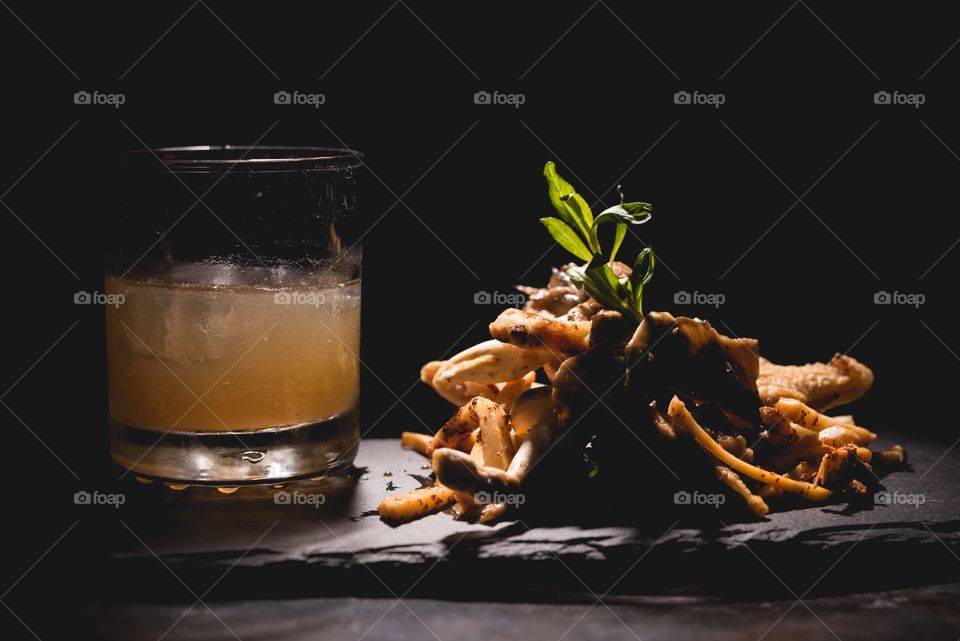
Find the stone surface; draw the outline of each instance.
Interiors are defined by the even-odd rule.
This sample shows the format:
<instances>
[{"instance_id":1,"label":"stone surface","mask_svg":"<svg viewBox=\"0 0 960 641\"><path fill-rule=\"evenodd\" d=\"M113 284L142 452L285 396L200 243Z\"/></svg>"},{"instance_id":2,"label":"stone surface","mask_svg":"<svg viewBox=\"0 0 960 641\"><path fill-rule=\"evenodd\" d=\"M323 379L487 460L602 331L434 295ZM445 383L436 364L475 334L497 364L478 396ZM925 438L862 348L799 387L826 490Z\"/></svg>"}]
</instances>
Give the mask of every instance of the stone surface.
<instances>
[{"instance_id":1,"label":"stone surface","mask_svg":"<svg viewBox=\"0 0 960 641\"><path fill-rule=\"evenodd\" d=\"M412 594L448 596L452 588L466 598L482 597L486 588L457 577L511 576L503 591L518 598L552 588L604 592L615 582L615 591L641 593L675 591L788 597L813 585L817 592L872 589L960 580L960 456L953 452L943 457L946 446L896 439L909 449L911 468L883 479L890 501L853 508L843 505L813 506L776 513L761 521L727 522L698 510L696 519L685 514L644 515L638 524L635 511L614 511L602 519L577 523L577 513L570 510L568 522L526 515L490 527L457 521L443 512L397 527L381 522L374 512L383 495L420 486L426 460L389 439L364 441L358 461L360 480L338 495L328 495L325 503L275 504L271 491L243 488L227 497L210 490L171 491L160 485L146 486L131 495L132 512L125 516L129 533L117 539L110 551L113 571L128 576L164 571L154 553L179 576L194 577L202 584L227 573L218 589L232 597L268 597L277 594ZM283 488L291 496L310 496L310 485ZM818 580L829 570L829 580Z\"/></svg>"},{"instance_id":2,"label":"stone surface","mask_svg":"<svg viewBox=\"0 0 960 641\"><path fill-rule=\"evenodd\" d=\"M95 614L98 638L154 641L163 634L168 641L237 638L245 640L296 641L312 639L368 640L455 639L463 641L499 639L634 640L714 639L718 641L795 640L835 639L880 641L888 639L955 639L960 628L960 612L955 605L960 595L960 586L948 586L805 600L801 605L794 602L726 603L711 600L669 597L606 601L593 606L594 600L575 604L500 603L485 602L461 603L447 601L339 598L217 603L196 606L184 615L187 604L144 604L113 606Z\"/></svg>"}]
</instances>

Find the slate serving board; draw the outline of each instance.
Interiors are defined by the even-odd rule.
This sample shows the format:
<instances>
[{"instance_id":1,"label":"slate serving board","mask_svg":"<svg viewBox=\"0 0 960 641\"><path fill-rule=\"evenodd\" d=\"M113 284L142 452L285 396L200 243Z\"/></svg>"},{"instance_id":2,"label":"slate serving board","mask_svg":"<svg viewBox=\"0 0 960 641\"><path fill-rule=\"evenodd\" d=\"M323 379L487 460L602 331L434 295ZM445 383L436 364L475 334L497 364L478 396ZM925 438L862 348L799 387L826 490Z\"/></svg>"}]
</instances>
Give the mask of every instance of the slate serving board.
<instances>
[{"instance_id":1,"label":"slate serving board","mask_svg":"<svg viewBox=\"0 0 960 641\"><path fill-rule=\"evenodd\" d=\"M460 641L502 639L626 640L673 641L680 639L709 639L717 641L783 641L921 639L954 641L960 628L960 611L956 607L960 586L952 585L804 600L804 606L788 602L744 603L719 603L714 600L683 597L654 597L609 600L608 605L574 604L545 604L487 602L465 604L436 600L405 599L400 606L392 599L331 598L214 603L211 610L199 606L184 614L184 604L122 604L91 613L97 638L154 641L163 634L166 640L202 641L237 637L246 641L304 641L318 639L368 640L453 639Z\"/></svg>"},{"instance_id":2,"label":"slate serving board","mask_svg":"<svg viewBox=\"0 0 960 641\"><path fill-rule=\"evenodd\" d=\"M326 503L274 503L275 489L243 488L227 497L209 489L174 492L158 484L131 489L122 533L111 543L109 571L120 575L124 598L133 597L154 585L146 576L174 573L192 585L214 585L222 598L266 598L314 595L398 595L489 599L489 583L498 584L498 598L551 599L557 591L633 593L712 593L762 599L785 598L810 590L812 595L960 581L960 455L943 445L887 436L877 445L904 444L910 455L910 468L883 479L890 501L851 508L842 504L809 507L771 514L762 521L731 522L683 514L642 515L642 509L612 511L608 518L577 524L575 515L544 520L521 513L518 518L491 526L461 522L442 512L396 528L383 522L373 513L384 494L418 487L429 471L422 456L402 449L396 440L363 441L354 478L338 495L316 483L284 487L284 493L328 491Z\"/></svg>"}]
</instances>

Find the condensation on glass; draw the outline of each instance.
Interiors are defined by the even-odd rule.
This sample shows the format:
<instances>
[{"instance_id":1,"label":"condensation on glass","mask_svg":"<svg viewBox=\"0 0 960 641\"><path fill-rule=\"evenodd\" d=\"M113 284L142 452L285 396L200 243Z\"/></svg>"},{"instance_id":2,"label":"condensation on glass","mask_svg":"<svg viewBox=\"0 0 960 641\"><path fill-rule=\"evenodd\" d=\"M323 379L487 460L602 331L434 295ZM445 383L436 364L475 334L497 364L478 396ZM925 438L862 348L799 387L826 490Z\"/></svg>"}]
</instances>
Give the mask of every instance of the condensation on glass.
<instances>
[{"instance_id":1,"label":"condensation on glass","mask_svg":"<svg viewBox=\"0 0 960 641\"><path fill-rule=\"evenodd\" d=\"M358 419L361 279L357 213L357 176L361 163L358 152L323 148L235 147L162 148L123 155L119 202L109 226L105 292L115 304L106 307L110 446L114 462L139 476L176 482L218 485L267 483L330 474L351 464L359 441Z\"/></svg>"}]
</instances>

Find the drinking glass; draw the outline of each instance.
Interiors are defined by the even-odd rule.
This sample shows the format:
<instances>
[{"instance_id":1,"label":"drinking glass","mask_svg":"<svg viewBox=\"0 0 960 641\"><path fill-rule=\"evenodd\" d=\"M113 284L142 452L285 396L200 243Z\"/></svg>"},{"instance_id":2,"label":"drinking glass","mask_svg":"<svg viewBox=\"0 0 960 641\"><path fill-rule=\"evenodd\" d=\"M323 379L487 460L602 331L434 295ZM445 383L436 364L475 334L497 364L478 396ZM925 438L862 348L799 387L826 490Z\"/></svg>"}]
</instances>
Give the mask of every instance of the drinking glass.
<instances>
[{"instance_id":1,"label":"drinking glass","mask_svg":"<svg viewBox=\"0 0 960 641\"><path fill-rule=\"evenodd\" d=\"M118 190L121 196L109 224L105 284L110 446L113 462L138 476L185 484L228 485L267 483L326 475L350 466L358 446L361 251L357 239L357 182L362 156L353 150L306 147L193 146L137 151L122 155Z\"/></svg>"}]
</instances>

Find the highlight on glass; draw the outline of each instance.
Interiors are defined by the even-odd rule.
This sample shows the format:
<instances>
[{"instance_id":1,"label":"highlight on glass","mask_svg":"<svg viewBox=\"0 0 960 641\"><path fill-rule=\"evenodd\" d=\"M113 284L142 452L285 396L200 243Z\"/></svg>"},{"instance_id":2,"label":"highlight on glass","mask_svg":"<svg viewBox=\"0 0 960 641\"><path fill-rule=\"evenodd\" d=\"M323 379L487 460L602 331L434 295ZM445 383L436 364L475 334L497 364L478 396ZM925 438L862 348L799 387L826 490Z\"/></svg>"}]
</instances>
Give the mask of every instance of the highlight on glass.
<instances>
[{"instance_id":1,"label":"highlight on glass","mask_svg":"<svg viewBox=\"0 0 960 641\"><path fill-rule=\"evenodd\" d=\"M120 168L122 197L110 219L104 291L116 302L106 312L110 443L113 462L139 476L174 482L217 485L265 483L326 475L350 466L358 446L361 250L357 241L358 174L363 162L358 151L325 148L197 146L124 153Z\"/></svg>"}]
</instances>

